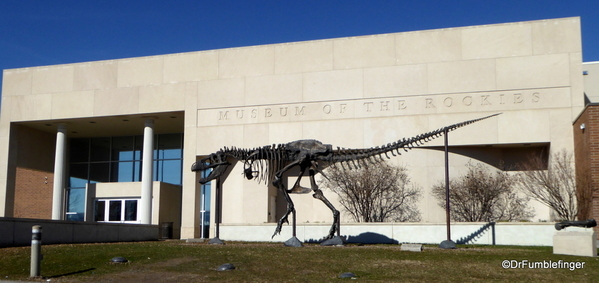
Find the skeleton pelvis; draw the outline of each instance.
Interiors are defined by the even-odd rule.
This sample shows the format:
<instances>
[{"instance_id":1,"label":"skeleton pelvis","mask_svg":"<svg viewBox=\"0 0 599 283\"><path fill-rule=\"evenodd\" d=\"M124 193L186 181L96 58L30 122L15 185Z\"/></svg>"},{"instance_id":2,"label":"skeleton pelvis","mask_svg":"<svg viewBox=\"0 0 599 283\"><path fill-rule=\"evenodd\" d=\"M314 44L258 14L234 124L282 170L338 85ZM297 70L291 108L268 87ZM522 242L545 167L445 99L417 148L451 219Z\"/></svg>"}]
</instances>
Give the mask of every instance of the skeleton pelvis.
<instances>
[{"instance_id":1,"label":"skeleton pelvis","mask_svg":"<svg viewBox=\"0 0 599 283\"><path fill-rule=\"evenodd\" d=\"M292 188L293 189L288 190L289 193L296 194L306 194L311 192L313 191L309 188L298 185L297 185Z\"/></svg>"}]
</instances>

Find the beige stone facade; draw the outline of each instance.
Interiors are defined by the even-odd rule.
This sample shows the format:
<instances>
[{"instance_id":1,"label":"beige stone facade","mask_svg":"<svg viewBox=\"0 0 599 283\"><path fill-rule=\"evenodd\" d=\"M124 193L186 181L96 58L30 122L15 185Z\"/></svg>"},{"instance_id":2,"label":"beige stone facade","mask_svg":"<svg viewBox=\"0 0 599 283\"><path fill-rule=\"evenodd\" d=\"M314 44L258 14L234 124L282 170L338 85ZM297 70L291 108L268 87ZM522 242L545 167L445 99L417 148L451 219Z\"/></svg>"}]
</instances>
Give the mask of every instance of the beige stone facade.
<instances>
[{"instance_id":1,"label":"beige stone facade","mask_svg":"<svg viewBox=\"0 0 599 283\"><path fill-rule=\"evenodd\" d=\"M154 133L184 133L181 211L181 238L191 238L200 236L200 189L198 177L188 169L196 160L225 146L252 147L282 143L300 139L316 139L334 146L358 148L377 146L430 131L451 124L500 112L502 115L459 129L449 135L451 174L457 176L469 161L476 160L495 165L500 163L515 164L525 153L547 149L552 151L573 150L572 122L584 107L580 18L559 19L288 43L86 63L8 70L4 71L0 128L0 174L0 216L11 216L15 213L19 184L15 184L15 173L26 160L35 159L14 150L16 127L25 127L30 131L55 135L59 124L65 124L67 138L136 135L142 135L145 120L154 120ZM241 166L236 166L223 183L223 223L254 223L273 222L284 213L285 204L274 187L246 180L241 175ZM413 182L423 190L420 208L423 222L443 222L445 214L430 194L430 187L443 178L442 140L435 140L425 146L393 159L393 163L407 166ZM330 210L309 195L293 195L297 211L298 222L332 222ZM550 219L549 210L539 205L535 219ZM325 194L337 204L333 192L325 190ZM54 153L51 149L43 154L53 159ZM287 182L295 182L292 175Z\"/></svg>"}]
</instances>

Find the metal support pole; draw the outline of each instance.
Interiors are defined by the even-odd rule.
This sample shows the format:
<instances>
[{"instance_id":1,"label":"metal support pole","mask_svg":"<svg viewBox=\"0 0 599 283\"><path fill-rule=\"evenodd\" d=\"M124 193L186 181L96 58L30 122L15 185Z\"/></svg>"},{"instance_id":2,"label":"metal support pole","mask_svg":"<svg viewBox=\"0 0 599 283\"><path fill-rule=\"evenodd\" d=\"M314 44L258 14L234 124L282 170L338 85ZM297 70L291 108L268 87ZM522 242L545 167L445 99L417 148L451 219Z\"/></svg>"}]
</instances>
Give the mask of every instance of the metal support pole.
<instances>
[{"instance_id":1,"label":"metal support pole","mask_svg":"<svg viewBox=\"0 0 599 283\"><path fill-rule=\"evenodd\" d=\"M40 277L40 269L42 257L41 252L42 226L36 225L32 227L31 255L30 277Z\"/></svg>"},{"instance_id":2,"label":"metal support pole","mask_svg":"<svg viewBox=\"0 0 599 283\"><path fill-rule=\"evenodd\" d=\"M456 249L456 244L451 240L450 219L450 200L449 191L450 187L449 178L449 165L448 142L448 134L449 130L446 128L444 131L444 137L445 143L444 147L445 157L445 182L446 204L446 219L447 239L441 242L439 246L440 248L449 249Z\"/></svg>"},{"instance_id":3,"label":"metal support pole","mask_svg":"<svg viewBox=\"0 0 599 283\"><path fill-rule=\"evenodd\" d=\"M215 238L219 238L219 225L221 221L221 212L222 192L222 188L221 181L220 177L218 177L216 183L216 199L215 204L216 208L215 223Z\"/></svg>"},{"instance_id":4,"label":"metal support pole","mask_svg":"<svg viewBox=\"0 0 599 283\"><path fill-rule=\"evenodd\" d=\"M446 205L446 221L447 237L447 241L451 241L450 217L450 208L449 185L449 168L448 145L448 129L444 129L444 143L445 165L445 183Z\"/></svg>"},{"instance_id":5,"label":"metal support pole","mask_svg":"<svg viewBox=\"0 0 599 283\"><path fill-rule=\"evenodd\" d=\"M492 245L496 245L495 227L495 222L493 222L491 223L492 237Z\"/></svg>"},{"instance_id":6,"label":"metal support pole","mask_svg":"<svg viewBox=\"0 0 599 283\"><path fill-rule=\"evenodd\" d=\"M216 186L215 207L216 212L215 219L215 237L210 240L208 244L216 244L220 245L224 244L224 242L220 240L219 236L220 232L219 229L219 225L221 221L222 207L222 182L220 177L219 176L216 180Z\"/></svg>"},{"instance_id":7,"label":"metal support pole","mask_svg":"<svg viewBox=\"0 0 599 283\"><path fill-rule=\"evenodd\" d=\"M293 220L292 235L294 237L296 237L296 213L295 208L292 212L292 222Z\"/></svg>"},{"instance_id":8,"label":"metal support pole","mask_svg":"<svg viewBox=\"0 0 599 283\"><path fill-rule=\"evenodd\" d=\"M342 236L340 234L340 217L338 217L336 222L337 228L337 235L338 237Z\"/></svg>"}]
</instances>

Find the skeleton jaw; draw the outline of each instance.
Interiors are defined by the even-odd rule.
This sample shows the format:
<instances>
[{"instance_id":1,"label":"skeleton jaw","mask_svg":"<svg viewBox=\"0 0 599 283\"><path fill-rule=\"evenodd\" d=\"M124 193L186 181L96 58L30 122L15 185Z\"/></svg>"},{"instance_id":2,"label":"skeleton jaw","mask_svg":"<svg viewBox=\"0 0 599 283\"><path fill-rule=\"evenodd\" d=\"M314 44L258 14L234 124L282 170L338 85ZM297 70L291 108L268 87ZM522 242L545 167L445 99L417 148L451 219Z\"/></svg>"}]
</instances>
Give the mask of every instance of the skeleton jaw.
<instances>
[{"instance_id":1,"label":"skeleton jaw","mask_svg":"<svg viewBox=\"0 0 599 283\"><path fill-rule=\"evenodd\" d=\"M211 169L213 169L212 170L208 176L204 178L200 178L199 183L204 184L209 182L221 176L226 170L230 164L230 163L226 162L214 163L208 163L202 162L205 160L200 160L202 161L197 162L192 165L191 170L195 172L200 171Z\"/></svg>"}]
</instances>

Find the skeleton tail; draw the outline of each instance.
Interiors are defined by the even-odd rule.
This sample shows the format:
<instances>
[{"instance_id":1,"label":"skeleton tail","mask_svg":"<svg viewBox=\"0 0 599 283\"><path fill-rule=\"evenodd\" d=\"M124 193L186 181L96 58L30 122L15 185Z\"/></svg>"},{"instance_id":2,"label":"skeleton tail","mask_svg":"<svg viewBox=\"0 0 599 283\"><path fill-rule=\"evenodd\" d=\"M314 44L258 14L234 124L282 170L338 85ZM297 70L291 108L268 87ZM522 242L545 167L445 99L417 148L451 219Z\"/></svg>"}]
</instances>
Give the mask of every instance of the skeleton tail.
<instances>
[{"instance_id":1,"label":"skeleton tail","mask_svg":"<svg viewBox=\"0 0 599 283\"><path fill-rule=\"evenodd\" d=\"M367 167L370 164L374 164L377 162L383 161L383 155L390 160L389 152L394 156L401 155L400 149L407 151L410 149L421 146L425 143L450 132L457 129L485 119L500 115L501 113L495 114L480 118L466 121L447 126L430 132L406 139L405 138L389 144L366 149L353 149L337 148L333 153L329 160L333 163L341 162L341 164L345 163L351 169L353 164L354 169L363 166Z\"/></svg>"}]
</instances>

